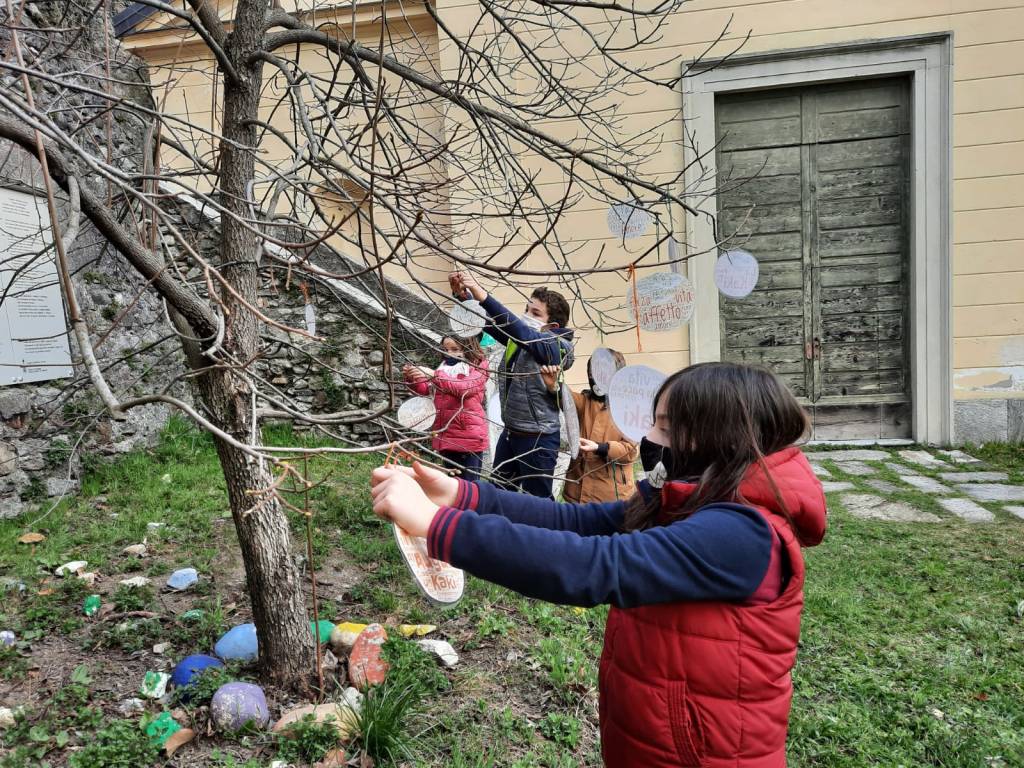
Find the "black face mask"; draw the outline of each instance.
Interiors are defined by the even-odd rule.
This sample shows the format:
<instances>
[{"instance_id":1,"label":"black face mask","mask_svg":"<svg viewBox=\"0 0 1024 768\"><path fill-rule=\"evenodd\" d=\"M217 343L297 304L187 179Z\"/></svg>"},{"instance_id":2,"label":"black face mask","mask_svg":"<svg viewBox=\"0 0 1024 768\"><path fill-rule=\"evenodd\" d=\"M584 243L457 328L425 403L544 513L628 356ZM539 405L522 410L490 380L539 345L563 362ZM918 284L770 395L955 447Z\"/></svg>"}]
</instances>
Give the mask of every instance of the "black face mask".
<instances>
[{"instance_id":1,"label":"black face mask","mask_svg":"<svg viewBox=\"0 0 1024 768\"><path fill-rule=\"evenodd\" d=\"M443 356L443 361L445 365L453 366L462 361L458 358L449 355Z\"/></svg>"},{"instance_id":2,"label":"black face mask","mask_svg":"<svg viewBox=\"0 0 1024 768\"><path fill-rule=\"evenodd\" d=\"M673 457L671 448L667 446L663 446L650 440L646 437L643 437L640 443L640 458L643 468L646 473L651 473L659 463L663 466L666 474L665 476L669 478L673 477Z\"/></svg>"}]
</instances>

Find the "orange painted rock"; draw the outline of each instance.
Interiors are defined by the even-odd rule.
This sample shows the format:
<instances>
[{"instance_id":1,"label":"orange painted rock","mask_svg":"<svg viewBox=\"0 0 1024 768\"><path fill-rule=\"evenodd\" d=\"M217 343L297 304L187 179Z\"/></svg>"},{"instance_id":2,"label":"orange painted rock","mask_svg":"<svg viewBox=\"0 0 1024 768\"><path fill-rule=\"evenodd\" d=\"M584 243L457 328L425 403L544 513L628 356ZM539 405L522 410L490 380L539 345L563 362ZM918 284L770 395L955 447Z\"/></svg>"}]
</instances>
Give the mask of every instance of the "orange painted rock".
<instances>
[{"instance_id":1,"label":"orange painted rock","mask_svg":"<svg viewBox=\"0 0 1024 768\"><path fill-rule=\"evenodd\" d=\"M306 705L290 710L282 715L272 728L273 732L282 733L291 733L299 722L308 717L317 723L332 723L337 731L339 741L348 741L355 732L357 725L357 715L350 707L343 703L328 702L320 705Z\"/></svg>"},{"instance_id":2,"label":"orange painted rock","mask_svg":"<svg viewBox=\"0 0 1024 768\"><path fill-rule=\"evenodd\" d=\"M384 682L388 669L388 664L382 657L382 645L387 639L387 633L381 625L376 623L370 625L360 633L349 656L349 676L352 683L356 688L363 690Z\"/></svg>"},{"instance_id":3,"label":"orange painted rock","mask_svg":"<svg viewBox=\"0 0 1024 768\"><path fill-rule=\"evenodd\" d=\"M316 764L315 768L345 768L347 761L344 750L338 749L333 749L324 755L324 757Z\"/></svg>"}]
</instances>

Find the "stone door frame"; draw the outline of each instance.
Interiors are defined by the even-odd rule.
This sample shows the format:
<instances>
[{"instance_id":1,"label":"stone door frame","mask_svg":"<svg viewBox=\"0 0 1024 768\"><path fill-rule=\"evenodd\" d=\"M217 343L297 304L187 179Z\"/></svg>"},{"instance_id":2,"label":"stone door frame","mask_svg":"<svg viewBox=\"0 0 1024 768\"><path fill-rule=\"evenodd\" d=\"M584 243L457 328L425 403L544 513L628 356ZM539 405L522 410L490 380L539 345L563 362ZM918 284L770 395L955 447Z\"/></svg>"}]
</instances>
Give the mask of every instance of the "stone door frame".
<instances>
[{"instance_id":1,"label":"stone door frame","mask_svg":"<svg viewBox=\"0 0 1024 768\"><path fill-rule=\"evenodd\" d=\"M717 176L715 152L715 94L817 84L845 80L908 74L911 82L910 301L910 366L914 440L928 444L948 444L953 441L951 211L951 132L952 42L950 33L851 43L744 55L702 62L689 71L690 63L683 67L685 189L707 190ZM695 289L695 312L689 327L691 362L720 360L719 295L712 276L717 255L714 232L715 196L701 198L689 197L706 215L687 217L686 242L689 274Z\"/></svg>"}]
</instances>

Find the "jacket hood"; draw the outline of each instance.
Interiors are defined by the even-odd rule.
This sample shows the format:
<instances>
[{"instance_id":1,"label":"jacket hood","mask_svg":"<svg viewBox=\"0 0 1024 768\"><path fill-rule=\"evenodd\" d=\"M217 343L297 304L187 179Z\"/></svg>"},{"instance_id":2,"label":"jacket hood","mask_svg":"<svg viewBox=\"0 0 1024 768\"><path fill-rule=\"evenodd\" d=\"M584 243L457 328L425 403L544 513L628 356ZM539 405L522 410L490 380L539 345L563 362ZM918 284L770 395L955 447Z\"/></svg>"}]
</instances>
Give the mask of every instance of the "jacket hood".
<instances>
[{"instance_id":1,"label":"jacket hood","mask_svg":"<svg viewBox=\"0 0 1024 768\"><path fill-rule=\"evenodd\" d=\"M740 485L738 502L768 509L777 513L788 513L800 542L807 546L817 545L824 539L827 522L826 504L823 487L799 448L791 446L766 457L764 463L770 475L770 480L760 465L751 465ZM696 488L696 484L678 481L669 481L662 490L662 504L667 509L680 507ZM779 503L772 481L784 503L784 509Z\"/></svg>"}]
</instances>

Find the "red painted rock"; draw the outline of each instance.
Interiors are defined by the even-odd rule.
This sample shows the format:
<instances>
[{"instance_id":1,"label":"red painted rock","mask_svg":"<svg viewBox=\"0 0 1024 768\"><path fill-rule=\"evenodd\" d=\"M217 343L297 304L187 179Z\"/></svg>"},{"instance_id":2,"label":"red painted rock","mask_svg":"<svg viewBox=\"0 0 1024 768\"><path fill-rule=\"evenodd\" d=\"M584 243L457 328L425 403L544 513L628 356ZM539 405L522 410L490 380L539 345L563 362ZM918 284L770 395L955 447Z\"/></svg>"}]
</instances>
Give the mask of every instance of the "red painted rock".
<instances>
[{"instance_id":1,"label":"red painted rock","mask_svg":"<svg viewBox=\"0 0 1024 768\"><path fill-rule=\"evenodd\" d=\"M388 669L388 664L382 657L382 645L387 639L387 633L381 625L375 623L370 625L360 633L349 656L349 676L352 683L355 687L361 690L384 683Z\"/></svg>"}]
</instances>

